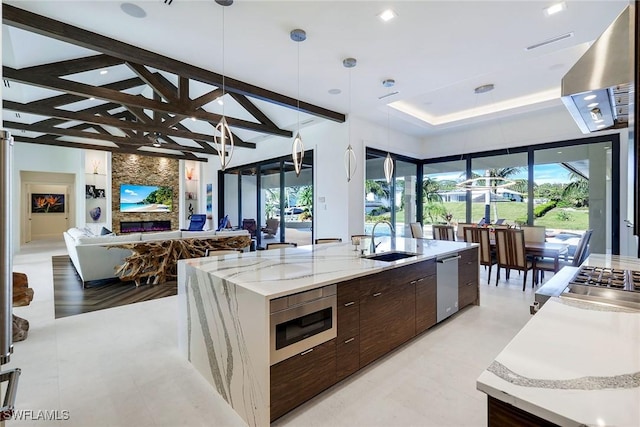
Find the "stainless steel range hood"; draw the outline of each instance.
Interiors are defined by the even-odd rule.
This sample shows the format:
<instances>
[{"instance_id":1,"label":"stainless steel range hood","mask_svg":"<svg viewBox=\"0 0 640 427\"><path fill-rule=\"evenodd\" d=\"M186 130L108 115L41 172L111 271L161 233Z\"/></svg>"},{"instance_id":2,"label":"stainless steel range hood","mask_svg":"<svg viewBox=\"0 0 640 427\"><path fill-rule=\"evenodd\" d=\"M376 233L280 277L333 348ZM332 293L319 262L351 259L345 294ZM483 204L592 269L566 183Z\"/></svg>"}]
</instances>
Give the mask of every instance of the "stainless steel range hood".
<instances>
[{"instance_id":1,"label":"stainless steel range hood","mask_svg":"<svg viewBox=\"0 0 640 427\"><path fill-rule=\"evenodd\" d=\"M632 62L633 54L633 17L628 6L593 44L563 78L561 85L561 98L582 132L587 133L614 128L622 128L628 126L629 106L629 90L632 82L633 68Z\"/></svg>"}]
</instances>

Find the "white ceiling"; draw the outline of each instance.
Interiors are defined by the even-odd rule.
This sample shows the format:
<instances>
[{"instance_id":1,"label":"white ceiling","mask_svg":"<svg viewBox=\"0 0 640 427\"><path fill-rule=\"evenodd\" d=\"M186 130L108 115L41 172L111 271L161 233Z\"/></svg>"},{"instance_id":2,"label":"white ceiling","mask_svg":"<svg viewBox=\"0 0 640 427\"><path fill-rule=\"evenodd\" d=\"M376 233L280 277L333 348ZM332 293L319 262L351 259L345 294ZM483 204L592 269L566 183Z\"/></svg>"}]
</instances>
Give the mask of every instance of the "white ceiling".
<instances>
[{"instance_id":1,"label":"white ceiling","mask_svg":"<svg viewBox=\"0 0 640 427\"><path fill-rule=\"evenodd\" d=\"M236 0L232 6L224 8L211 0L192 1L174 0L170 6L162 0L130 1L146 11L146 18L133 18L121 10L122 1L30 1L4 0L8 4L70 24L167 56L335 111L352 114L387 126L389 113L393 118L390 126L411 135L425 136L495 116L496 109L500 117L560 105L560 79L590 45L628 4L628 0L565 0L567 10L547 18L542 10L555 1L254 1ZM3 64L18 68L96 54L88 50L45 38L3 25ZM292 130L298 120L295 111L255 101L276 124ZM3 92L3 98L25 102L57 94L53 92L19 85L20 91ZM526 47L572 31L573 37L528 51ZM289 32L296 28L305 29L308 39L300 44L290 41ZM394 20L384 23L376 15L390 6L398 15ZM474 87L493 82L496 90L483 94L474 94ZM359 64L350 70L343 67L342 59L355 56ZM97 84L101 78L115 79L115 73L106 77L94 73L84 78ZM392 88L383 87L382 80L394 78L397 84ZM340 95L329 95L329 89L341 89ZM378 97L397 90L398 94L382 99ZM245 139L257 141L258 133Z\"/></svg>"}]
</instances>

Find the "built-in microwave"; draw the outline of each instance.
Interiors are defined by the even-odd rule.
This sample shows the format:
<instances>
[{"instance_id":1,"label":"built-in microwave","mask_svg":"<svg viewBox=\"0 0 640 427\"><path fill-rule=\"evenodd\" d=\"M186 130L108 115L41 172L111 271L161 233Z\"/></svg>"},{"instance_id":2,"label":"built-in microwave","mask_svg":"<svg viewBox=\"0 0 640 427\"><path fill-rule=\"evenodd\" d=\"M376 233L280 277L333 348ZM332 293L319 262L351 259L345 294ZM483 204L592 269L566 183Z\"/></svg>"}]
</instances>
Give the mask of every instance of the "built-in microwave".
<instances>
[{"instance_id":1,"label":"built-in microwave","mask_svg":"<svg viewBox=\"0 0 640 427\"><path fill-rule=\"evenodd\" d=\"M337 337L337 308L336 285L331 285L275 299L270 301L270 361L271 365L306 351L310 351L316 346Z\"/></svg>"}]
</instances>

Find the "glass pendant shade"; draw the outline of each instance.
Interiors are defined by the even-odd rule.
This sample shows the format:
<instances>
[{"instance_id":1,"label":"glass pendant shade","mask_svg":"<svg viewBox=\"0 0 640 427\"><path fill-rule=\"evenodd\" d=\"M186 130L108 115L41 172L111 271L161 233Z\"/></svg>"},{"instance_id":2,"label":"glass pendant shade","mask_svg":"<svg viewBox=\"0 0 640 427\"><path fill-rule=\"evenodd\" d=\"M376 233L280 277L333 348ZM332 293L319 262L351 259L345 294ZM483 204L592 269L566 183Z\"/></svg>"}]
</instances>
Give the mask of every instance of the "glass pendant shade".
<instances>
[{"instance_id":1,"label":"glass pendant shade","mask_svg":"<svg viewBox=\"0 0 640 427\"><path fill-rule=\"evenodd\" d=\"M225 117L223 116L216 127L216 129L220 136L214 136L214 146L219 156L222 172L228 167L232 157L234 149L234 145L233 136ZM227 152L227 139L229 142L229 149Z\"/></svg>"},{"instance_id":2,"label":"glass pendant shade","mask_svg":"<svg viewBox=\"0 0 640 427\"><path fill-rule=\"evenodd\" d=\"M393 176L393 171L394 167L393 165L393 161L390 155L390 153L388 153L384 161L384 172L387 183L390 183Z\"/></svg>"},{"instance_id":3,"label":"glass pendant shade","mask_svg":"<svg viewBox=\"0 0 640 427\"><path fill-rule=\"evenodd\" d=\"M350 182L357 168L356 157L353 149L350 143L345 152L344 157L344 164L346 172L347 178L347 182Z\"/></svg>"},{"instance_id":4,"label":"glass pendant shade","mask_svg":"<svg viewBox=\"0 0 640 427\"><path fill-rule=\"evenodd\" d=\"M304 154L304 147L302 139L298 131L295 138L293 142L292 149L292 155L296 176L299 176L301 171Z\"/></svg>"}]
</instances>

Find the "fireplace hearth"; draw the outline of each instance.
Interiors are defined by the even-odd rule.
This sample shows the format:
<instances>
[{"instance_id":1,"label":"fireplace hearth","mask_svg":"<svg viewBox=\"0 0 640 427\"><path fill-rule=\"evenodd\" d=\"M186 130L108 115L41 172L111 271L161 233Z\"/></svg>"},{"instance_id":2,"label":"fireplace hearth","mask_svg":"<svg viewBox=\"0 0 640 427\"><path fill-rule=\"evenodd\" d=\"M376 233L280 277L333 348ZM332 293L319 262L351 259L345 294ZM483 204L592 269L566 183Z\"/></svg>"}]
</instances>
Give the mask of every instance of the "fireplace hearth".
<instances>
[{"instance_id":1,"label":"fireplace hearth","mask_svg":"<svg viewBox=\"0 0 640 427\"><path fill-rule=\"evenodd\" d=\"M156 221L120 221L120 232L123 233L146 232L167 231L171 231L171 220Z\"/></svg>"}]
</instances>

